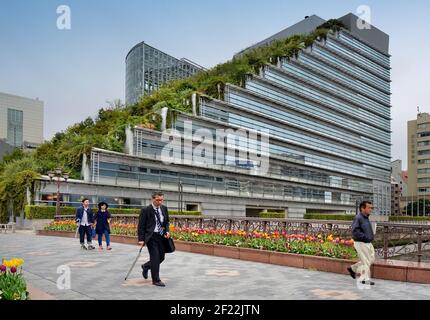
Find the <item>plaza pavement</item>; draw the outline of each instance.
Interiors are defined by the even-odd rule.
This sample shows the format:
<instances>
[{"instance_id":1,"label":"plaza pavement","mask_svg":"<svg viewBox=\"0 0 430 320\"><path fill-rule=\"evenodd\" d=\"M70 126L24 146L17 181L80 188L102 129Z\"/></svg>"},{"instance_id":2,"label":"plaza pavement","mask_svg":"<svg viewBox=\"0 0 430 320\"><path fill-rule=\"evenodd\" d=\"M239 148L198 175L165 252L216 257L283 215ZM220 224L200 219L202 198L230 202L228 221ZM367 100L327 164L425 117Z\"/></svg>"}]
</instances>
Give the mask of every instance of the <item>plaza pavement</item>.
<instances>
[{"instance_id":1,"label":"plaza pavement","mask_svg":"<svg viewBox=\"0 0 430 320\"><path fill-rule=\"evenodd\" d=\"M112 243L113 250L109 252L89 251L80 250L79 239L41 236L36 236L32 231L17 231L16 233L0 234L0 258L8 258L16 257L25 259L23 272L28 284L41 298L68 299L110 299L121 300L125 299L186 300L216 299L229 300L264 300L269 299L278 300L339 299L346 300L369 299L421 299L430 300L430 285L416 284L376 279L376 287L360 286L348 276L337 274L217 257L177 251L171 254L166 254L166 259L161 266L160 278L167 284L165 288L153 286L150 275L148 281L142 278L140 265L148 260L147 248L143 249L141 257L131 273L128 280L124 281L125 276L138 252L139 246ZM71 289L61 290L57 288L57 279L62 275L57 273L57 266L68 265L71 271Z\"/></svg>"}]
</instances>

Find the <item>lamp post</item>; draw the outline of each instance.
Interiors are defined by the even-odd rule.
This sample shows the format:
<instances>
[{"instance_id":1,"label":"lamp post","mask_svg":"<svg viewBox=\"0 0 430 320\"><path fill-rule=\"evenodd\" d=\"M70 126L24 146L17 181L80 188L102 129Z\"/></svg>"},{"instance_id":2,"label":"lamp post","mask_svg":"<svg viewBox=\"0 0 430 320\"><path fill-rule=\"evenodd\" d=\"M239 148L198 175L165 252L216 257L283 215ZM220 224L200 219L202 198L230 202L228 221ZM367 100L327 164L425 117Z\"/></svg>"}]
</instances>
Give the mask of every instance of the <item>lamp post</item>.
<instances>
[{"instance_id":1,"label":"lamp post","mask_svg":"<svg viewBox=\"0 0 430 320\"><path fill-rule=\"evenodd\" d=\"M183 207L183 185L181 180L179 180L178 189L179 200L178 203L178 210L181 214L182 213Z\"/></svg>"},{"instance_id":2,"label":"lamp post","mask_svg":"<svg viewBox=\"0 0 430 320\"><path fill-rule=\"evenodd\" d=\"M69 174L65 172L60 168L57 168L53 171L49 171L48 173L49 179L50 177L51 182L56 178L57 187L56 204L56 210L55 217L56 219L59 214L59 210L60 204L59 200L60 194L60 186L61 178L63 178L66 183L69 177Z\"/></svg>"}]
</instances>

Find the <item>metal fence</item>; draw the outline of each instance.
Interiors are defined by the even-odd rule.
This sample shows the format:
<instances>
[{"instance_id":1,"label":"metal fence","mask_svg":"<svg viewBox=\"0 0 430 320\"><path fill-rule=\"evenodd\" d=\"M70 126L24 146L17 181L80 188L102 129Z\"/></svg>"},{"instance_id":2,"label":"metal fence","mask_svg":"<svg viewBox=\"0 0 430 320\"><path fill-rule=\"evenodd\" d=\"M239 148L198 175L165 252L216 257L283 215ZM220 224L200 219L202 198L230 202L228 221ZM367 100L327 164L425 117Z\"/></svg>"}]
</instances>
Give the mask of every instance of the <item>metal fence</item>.
<instances>
[{"instance_id":1,"label":"metal fence","mask_svg":"<svg viewBox=\"0 0 430 320\"><path fill-rule=\"evenodd\" d=\"M284 232L288 234L316 235L338 237L349 240L352 236L352 221L326 220L292 219L278 219L262 218L210 216L190 216L170 215L170 223L177 227L184 228L218 229L229 230L242 230L246 232ZM396 258L400 258L405 255L409 255L411 260L421 262L424 251L430 250L430 224L424 224L410 223L402 222L398 223L388 222L377 222L375 230L375 238L373 243L375 247L375 252L378 257L383 259ZM133 224L137 226L140 215L130 215L112 215L112 223ZM74 219L74 216L69 215L65 216L60 216L56 219L62 220Z\"/></svg>"}]
</instances>

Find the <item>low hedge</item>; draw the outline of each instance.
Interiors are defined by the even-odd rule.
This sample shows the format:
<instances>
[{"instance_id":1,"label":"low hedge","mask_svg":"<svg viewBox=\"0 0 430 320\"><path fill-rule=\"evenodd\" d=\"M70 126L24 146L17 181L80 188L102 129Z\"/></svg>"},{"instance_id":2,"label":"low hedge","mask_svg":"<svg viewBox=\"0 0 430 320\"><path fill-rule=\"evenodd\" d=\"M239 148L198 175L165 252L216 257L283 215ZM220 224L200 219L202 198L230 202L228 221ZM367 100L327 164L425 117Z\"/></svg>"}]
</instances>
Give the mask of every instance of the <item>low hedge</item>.
<instances>
[{"instance_id":1,"label":"low hedge","mask_svg":"<svg viewBox=\"0 0 430 320\"><path fill-rule=\"evenodd\" d=\"M200 216L202 215L200 211L184 211L180 212L176 210L169 210L169 215L185 215Z\"/></svg>"},{"instance_id":2,"label":"low hedge","mask_svg":"<svg viewBox=\"0 0 430 320\"><path fill-rule=\"evenodd\" d=\"M389 216L389 221L430 221L430 216Z\"/></svg>"},{"instance_id":3,"label":"low hedge","mask_svg":"<svg viewBox=\"0 0 430 320\"><path fill-rule=\"evenodd\" d=\"M259 215L260 218L285 218L285 213L273 212L260 212Z\"/></svg>"},{"instance_id":4,"label":"low hedge","mask_svg":"<svg viewBox=\"0 0 430 320\"><path fill-rule=\"evenodd\" d=\"M53 219L55 215L56 211L56 207L54 206L46 206L30 205L26 205L24 211L25 215L25 219ZM75 213L76 208L70 207L60 207L59 215L74 215Z\"/></svg>"},{"instance_id":5,"label":"low hedge","mask_svg":"<svg viewBox=\"0 0 430 320\"><path fill-rule=\"evenodd\" d=\"M356 215L338 214L305 214L304 217L305 219L322 220L353 220L355 216ZM430 216L389 216L389 222L404 221L430 221Z\"/></svg>"},{"instance_id":6,"label":"low hedge","mask_svg":"<svg viewBox=\"0 0 430 320\"><path fill-rule=\"evenodd\" d=\"M26 219L54 219L56 211L56 207L54 206L27 205L24 210ZM128 214L140 214L141 209L131 209L113 208L109 208L110 213L114 215L121 214L121 215ZM60 207L59 215L75 215L76 211L76 207ZM183 211L180 213L176 210L169 210L169 215L201 215L201 212L197 211ZM95 207L91 208L95 211L98 209Z\"/></svg>"},{"instance_id":7,"label":"low hedge","mask_svg":"<svg viewBox=\"0 0 430 320\"><path fill-rule=\"evenodd\" d=\"M318 220L336 220L351 221L354 219L355 215L351 214L305 214L304 217L304 219Z\"/></svg>"}]
</instances>

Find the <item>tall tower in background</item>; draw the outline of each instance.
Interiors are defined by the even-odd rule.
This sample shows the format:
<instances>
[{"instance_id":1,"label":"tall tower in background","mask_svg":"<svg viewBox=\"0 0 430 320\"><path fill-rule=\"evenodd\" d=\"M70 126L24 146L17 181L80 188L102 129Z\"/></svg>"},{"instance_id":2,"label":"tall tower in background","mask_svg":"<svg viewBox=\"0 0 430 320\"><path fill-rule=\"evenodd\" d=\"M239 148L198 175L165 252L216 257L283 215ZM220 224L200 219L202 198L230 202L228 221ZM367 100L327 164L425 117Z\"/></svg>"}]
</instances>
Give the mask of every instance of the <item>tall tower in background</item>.
<instances>
[{"instance_id":1,"label":"tall tower in background","mask_svg":"<svg viewBox=\"0 0 430 320\"><path fill-rule=\"evenodd\" d=\"M160 88L160 86L169 81L189 77L200 71L205 69L204 68L185 58L179 59L173 57L143 42L141 42L132 48L126 56L126 90L125 97L127 106L137 103L142 96L148 94Z\"/></svg>"},{"instance_id":2,"label":"tall tower in background","mask_svg":"<svg viewBox=\"0 0 430 320\"><path fill-rule=\"evenodd\" d=\"M0 161L5 154L12 152L14 148L19 148L24 150L36 148L39 144L43 143L44 113L44 103L38 99L33 99L0 92Z\"/></svg>"},{"instance_id":3,"label":"tall tower in background","mask_svg":"<svg viewBox=\"0 0 430 320\"><path fill-rule=\"evenodd\" d=\"M430 115L427 113L418 113L416 120L408 121L408 176L409 174L408 183L408 196L424 196L430 192Z\"/></svg>"}]
</instances>

